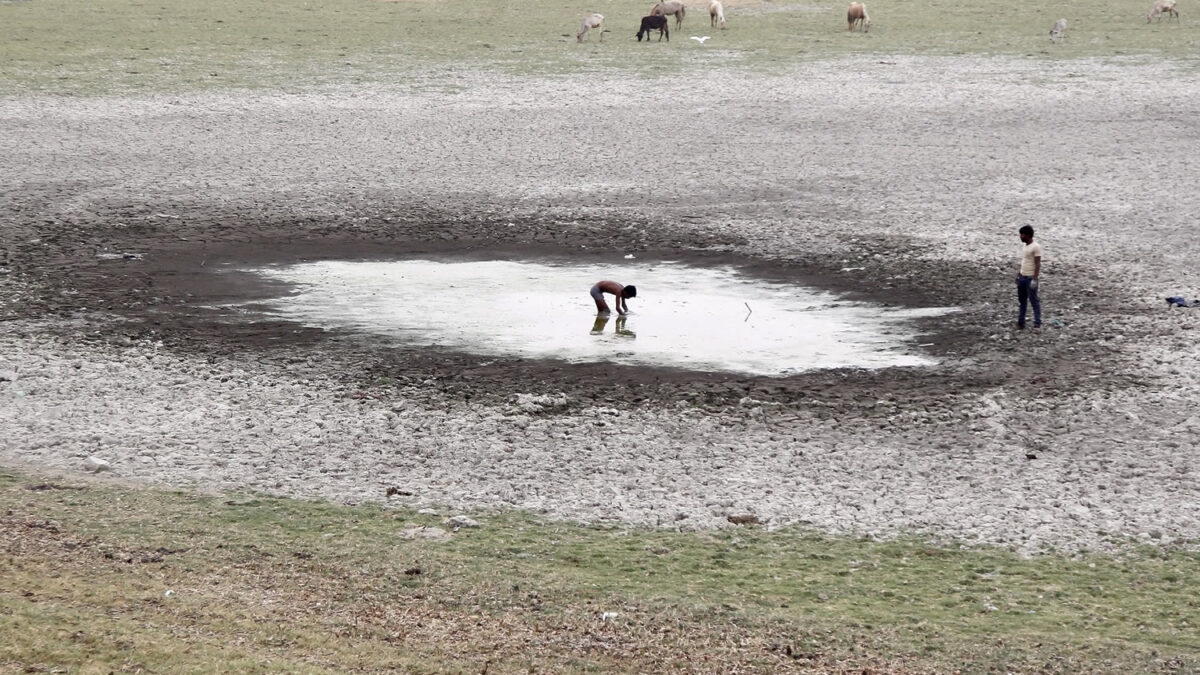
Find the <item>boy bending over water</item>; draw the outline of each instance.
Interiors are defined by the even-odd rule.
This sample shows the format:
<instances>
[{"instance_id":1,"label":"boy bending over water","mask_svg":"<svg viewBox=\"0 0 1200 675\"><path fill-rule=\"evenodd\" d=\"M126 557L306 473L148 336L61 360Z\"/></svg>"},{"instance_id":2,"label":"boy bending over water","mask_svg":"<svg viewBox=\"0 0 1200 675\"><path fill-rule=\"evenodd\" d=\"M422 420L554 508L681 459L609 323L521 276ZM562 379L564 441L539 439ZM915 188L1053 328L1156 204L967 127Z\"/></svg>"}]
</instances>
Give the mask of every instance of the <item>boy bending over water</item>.
<instances>
[{"instance_id":1,"label":"boy bending over water","mask_svg":"<svg viewBox=\"0 0 1200 675\"><path fill-rule=\"evenodd\" d=\"M599 314L610 314L611 310L603 297L604 292L615 296L615 302L619 314L623 315L629 312L626 299L636 297L637 290L634 285L624 286L614 281L608 280L602 280L593 285L590 290L590 295L594 299Z\"/></svg>"}]
</instances>

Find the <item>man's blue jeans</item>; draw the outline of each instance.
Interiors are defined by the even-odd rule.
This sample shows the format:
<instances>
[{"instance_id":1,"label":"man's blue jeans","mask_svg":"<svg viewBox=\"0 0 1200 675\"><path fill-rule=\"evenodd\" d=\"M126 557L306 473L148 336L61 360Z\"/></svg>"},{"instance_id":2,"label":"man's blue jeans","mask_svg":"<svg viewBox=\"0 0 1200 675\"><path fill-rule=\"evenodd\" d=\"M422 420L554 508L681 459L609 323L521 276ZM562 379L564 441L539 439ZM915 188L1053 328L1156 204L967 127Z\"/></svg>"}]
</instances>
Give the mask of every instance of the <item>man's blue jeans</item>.
<instances>
[{"instance_id":1,"label":"man's blue jeans","mask_svg":"<svg viewBox=\"0 0 1200 675\"><path fill-rule=\"evenodd\" d=\"M1024 328L1026 321L1027 305L1032 305L1034 320L1034 327L1041 327L1041 310L1038 289L1033 277L1025 276L1017 276L1017 287L1019 306L1018 327Z\"/></svg>"}]
</instances>

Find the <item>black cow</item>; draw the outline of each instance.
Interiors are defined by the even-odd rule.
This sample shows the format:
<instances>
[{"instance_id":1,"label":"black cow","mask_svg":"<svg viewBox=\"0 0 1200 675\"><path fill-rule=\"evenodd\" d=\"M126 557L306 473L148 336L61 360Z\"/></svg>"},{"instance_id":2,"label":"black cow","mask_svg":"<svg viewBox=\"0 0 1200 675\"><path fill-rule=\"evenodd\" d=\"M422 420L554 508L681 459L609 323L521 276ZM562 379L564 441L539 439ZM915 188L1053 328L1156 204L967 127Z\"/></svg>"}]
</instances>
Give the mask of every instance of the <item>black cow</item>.
<instances>
[{"instance_id":1,"label":"black cow","mask_svg":"<svg viewBox=\"0 0 1200 675\"><path fill-rule=\"evenodd\" d=\"M646 16L641 19L641 26L637 34L638 41L641 42L644 34L648 42L650 31L657 30L660 32L659 41L662 41L664 35L669 42L669 34L668 21L666 16L657 15L659 16Z\"/></svg>"}]
</instances>

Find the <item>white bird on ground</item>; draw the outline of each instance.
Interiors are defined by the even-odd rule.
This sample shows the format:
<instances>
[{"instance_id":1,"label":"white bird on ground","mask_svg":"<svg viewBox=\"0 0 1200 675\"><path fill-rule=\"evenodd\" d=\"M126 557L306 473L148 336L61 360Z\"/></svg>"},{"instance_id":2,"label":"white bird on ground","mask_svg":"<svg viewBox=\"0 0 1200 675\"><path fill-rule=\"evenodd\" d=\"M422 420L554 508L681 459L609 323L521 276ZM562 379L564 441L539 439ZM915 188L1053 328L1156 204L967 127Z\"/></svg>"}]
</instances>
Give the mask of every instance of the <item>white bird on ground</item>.
<instances>
[{"instance_id":1,"label":"white bird on ground","mask_svg":"<svg viewBox=\"0 0 1200 675\"><path fill-rule=\"evenodd\" d=\"M710 39L710 36L691 36L690 39L695 40L701 44L703 44L706 40Z\"/></svg>"}]
</instances>

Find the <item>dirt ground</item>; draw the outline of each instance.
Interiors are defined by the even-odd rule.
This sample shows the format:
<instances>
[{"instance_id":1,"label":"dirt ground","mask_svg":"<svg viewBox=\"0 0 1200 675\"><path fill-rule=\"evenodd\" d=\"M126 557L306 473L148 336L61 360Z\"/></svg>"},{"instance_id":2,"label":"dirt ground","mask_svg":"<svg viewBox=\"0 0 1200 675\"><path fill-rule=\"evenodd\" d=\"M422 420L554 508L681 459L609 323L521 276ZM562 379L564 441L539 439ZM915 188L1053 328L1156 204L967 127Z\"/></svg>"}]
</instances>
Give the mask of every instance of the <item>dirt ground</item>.
<instances>
[{"instance_id":1,"label":"dirt ground","mask_svg":"<svg viewBox=\"0 0 1200 675\"><path fill-rule=\"evenodd\" d=\"M459 72L452 91L438 86L444 73L383 90L343 89L311 94L235 93L100 99L0 99L0 438L3 463L82 473L89 455L111 462L111 477L151 483L465 509L519 508L566 518L690 528L728 527L730 516L753 514L773 527L802 523L828 531L883 537L912 532L1032 550L1118 547L1132 541L1193 547L1200 538L1195 469L1199 436L1197 310L1168 307L1165 296L1200 296L1195 228L1200 163L1200 79L1152 62L1048 62L970 57L889 57L806 64L776 75L745 75L727 69L708 78L647 80L597 72L585 78L513 78ZM627 253L646 260L736 265L765 278L813 284L859 298L906 306L958 306L962 312L924 320L922 344L942 365L933 368L819 371L783 378L483 357L278 322L243 304L288 292L239 271L250 266L329 258L552 259L595 264L598 276L616 276ZM1017 227L1032 223L1045 249L1044 331L1014 331Z\"/></svg>"}]
</instances>

